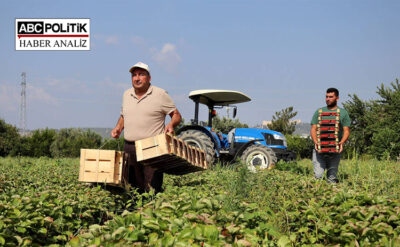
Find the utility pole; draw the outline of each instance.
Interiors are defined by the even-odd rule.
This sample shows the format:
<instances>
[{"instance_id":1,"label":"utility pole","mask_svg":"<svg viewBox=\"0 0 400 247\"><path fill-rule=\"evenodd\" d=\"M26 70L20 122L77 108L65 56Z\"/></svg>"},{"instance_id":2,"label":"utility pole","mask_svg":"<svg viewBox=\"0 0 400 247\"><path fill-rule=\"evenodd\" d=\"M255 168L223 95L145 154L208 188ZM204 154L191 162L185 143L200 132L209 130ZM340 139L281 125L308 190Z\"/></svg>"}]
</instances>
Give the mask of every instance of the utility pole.
<instances>
[{"instance_id":1,"label":"utility pole","mask_svg":"<svg viewBox=\"0 0 400 247\"><path fill-rule=\"evenodd\" d=\"M24 72L22 72L21 77L22 75L21 86L21 95L20 114L20 123L19 121L20 127L20 132L22 136L26 135L26 73Z\"/></svg>"}]
</instances>

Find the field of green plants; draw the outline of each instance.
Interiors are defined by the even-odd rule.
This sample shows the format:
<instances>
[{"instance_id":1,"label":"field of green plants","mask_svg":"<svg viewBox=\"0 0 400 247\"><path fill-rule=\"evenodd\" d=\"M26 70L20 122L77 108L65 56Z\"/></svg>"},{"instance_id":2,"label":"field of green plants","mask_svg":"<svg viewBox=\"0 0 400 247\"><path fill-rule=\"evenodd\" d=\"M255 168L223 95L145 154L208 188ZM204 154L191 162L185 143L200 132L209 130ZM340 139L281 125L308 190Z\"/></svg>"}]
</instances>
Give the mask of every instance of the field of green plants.
<instances>
[{"instance_id":1,"label":"field of green plants","mask_svg":"<svg viewBox=\"0 0 400 247\"><path fill-rule=\"evenodd\" d=\"M79 159L23 158L0 158L0 246L41 246L45 245L92 246L261 246L297 246L301 245L324 246L334 245L363 246L400 246L400 163L371 160L343 160L340 169L340 184L332 185L313 178L311 160L304 160L294 163L278 163L276 169L251 173L240 164L222 167L218 165L209 171L179 176L165 176L165 192L155 195L151 193L139 195L133 191L126 192L101 185L90 186L78 182Z\"/></svg>"}]
</instances>

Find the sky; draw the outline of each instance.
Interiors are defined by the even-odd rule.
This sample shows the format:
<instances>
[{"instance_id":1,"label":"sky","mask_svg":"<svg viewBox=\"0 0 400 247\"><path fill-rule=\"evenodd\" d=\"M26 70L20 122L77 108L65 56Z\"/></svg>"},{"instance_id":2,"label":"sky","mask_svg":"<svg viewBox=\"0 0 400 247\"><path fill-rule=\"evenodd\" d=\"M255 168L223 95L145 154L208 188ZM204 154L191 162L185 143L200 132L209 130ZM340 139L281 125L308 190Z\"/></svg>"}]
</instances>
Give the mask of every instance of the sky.
<instances>
[{"instance_id":1,"label":"sky","mask_svg":"<svg viewBox=\"0 0 400 247\"><path fill-rule=\"evenodd\" d=\"M201 89L222 89L240 91L249 96L253 101L238 105L237 118L242 122L254 126L271 119L275 112L291 106L298 112L296 118L309 123L315 109L325 105L325 92L328 87L337 87L340 92L340 103L349 100L349 94L356 94L362 99L367 100L377 98L376 87L382 83L389 86L391 82L400 77L400 1L370 0L313 0L239 1L235 0L201 1L26 1L4 1L0 10L0 27L2 31L0 38L0 118L13 125L19 126L21 94L21 73L26 71L26 121L27 129L81 127L114 127L119 117L123 92L131 87L129 68L139 60L151 66L152 84L167 90L186 122L193 118L194 104L188 97L190 91ZM15 51L15 18L90 18L91 51ZM206 121L206 107L201 107L201 119ZM226 110L218 110L219 116L226 116Z\"/></svg>"}]
</instances>

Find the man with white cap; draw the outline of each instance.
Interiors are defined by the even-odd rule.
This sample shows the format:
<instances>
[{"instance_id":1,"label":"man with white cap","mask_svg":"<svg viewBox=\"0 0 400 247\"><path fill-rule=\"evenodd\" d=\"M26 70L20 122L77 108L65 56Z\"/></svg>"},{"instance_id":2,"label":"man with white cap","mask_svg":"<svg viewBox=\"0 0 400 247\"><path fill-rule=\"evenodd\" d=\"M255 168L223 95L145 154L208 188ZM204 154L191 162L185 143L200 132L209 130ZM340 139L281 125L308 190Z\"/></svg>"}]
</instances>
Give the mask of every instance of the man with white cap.
<instances>
[{"instance_id":1,"label":"man with white cap","mask_svg":"<svg viewBox=\"0 0 400 247\"><path fill-rule=\"evenodd\" d=\"M181 116L174 103L166 91L150 84L151 78L149 65L139 62L133 66L129 70L132 76L132 88L125 91L123 95L121 115L116 126L111 132L112 138L118 138L123 130L125 139L124 150L129 170L129 182L141 192L148 191L153 187L157 193L162 190L163 174L150 167L144 166L137 163L135 147L135 141L157 135L164 132L168 133L172 133L181 120ZM165 126L165 119L168 114L172 120Z\"/></svg>"}]
</instances>

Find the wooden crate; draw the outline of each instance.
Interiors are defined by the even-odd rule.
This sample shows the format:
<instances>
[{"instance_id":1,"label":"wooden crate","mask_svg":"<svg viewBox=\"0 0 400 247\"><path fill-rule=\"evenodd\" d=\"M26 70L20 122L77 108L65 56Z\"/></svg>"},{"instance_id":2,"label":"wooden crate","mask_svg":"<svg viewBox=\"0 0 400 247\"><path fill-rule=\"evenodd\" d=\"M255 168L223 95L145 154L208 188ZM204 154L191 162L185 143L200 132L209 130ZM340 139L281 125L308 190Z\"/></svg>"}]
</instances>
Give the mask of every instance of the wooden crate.
<instances>
[{"instance_id":1,"label":"wooden crate","mask_svg":"<svg viewBox=\"0 0 400 247\"><path fill-rule=\"evenodd\" d=\"M322 109L319 109L319 112L317 128L317 143L318 149L317 149L319 153L339 153L340 149L339 140L339 134L340 114L340 110L341 109L337 108L336 112L322 112Z\"/></svg>"},{"instance_id":2,"label":"wooden crate","mask_svg":"<svg viewBox=\"0 0 400 247\"><path fill-rule=\"evenodd\" d=\"M91 182L104 183L116 186L124 186L126 172L123 168L123 152L112 150L85 149L81 149L80 162L80 166L79 181L84 182Z\"/></svg>"},{"instance_id":3,"label":"wooden crate","mask_svg":"<svg viewBox=\"0 0 400 247\"><path fill-rule=\"evenodd\" d=\"M169 134L161 134L156 136L140 140L135 142L136 146L137 161L142 163L144 165L149 165L158 169L159 170L169 174L184 174L196 171L208 169L208 164L206 160L206 155L204 151L196 147L190 146L180 139Z\"/></svg>"}]
</instances>

